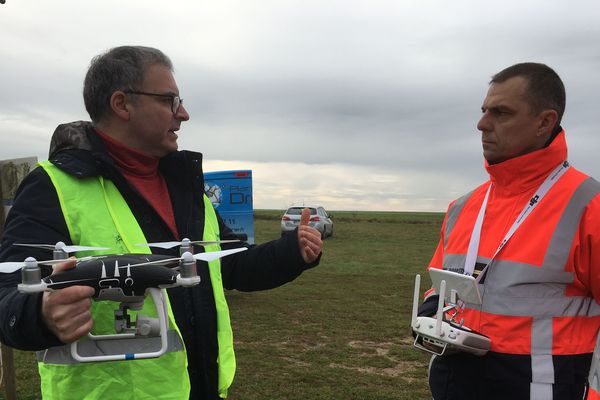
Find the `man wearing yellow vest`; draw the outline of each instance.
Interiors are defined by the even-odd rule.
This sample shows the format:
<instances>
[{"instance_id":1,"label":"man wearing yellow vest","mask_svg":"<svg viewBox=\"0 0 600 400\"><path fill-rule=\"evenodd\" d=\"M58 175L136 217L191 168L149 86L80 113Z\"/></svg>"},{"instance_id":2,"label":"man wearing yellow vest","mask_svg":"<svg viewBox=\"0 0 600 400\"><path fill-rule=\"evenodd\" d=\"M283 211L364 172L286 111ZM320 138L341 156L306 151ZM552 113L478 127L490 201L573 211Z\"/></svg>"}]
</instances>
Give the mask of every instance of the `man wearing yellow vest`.
<instances>
[{"instance_id":1,"label":"man wearing yellow vest","mask_svg":"<svg viewBox=\"0 0 600 400\"><path fill-rule=\"evenodd\" d=\"M7 221L0 253L1 261L22 261L30 255L41 261L52 257L49 251L13 246L14 243L77 244L110 248L106 253L150 253L151 249L137 244L180 240L184 238L212 241L237 238L215 211L205 195L200 153L178 151L177 132L190 117L180 97L169 58L156 48L123 46L109 50L93 59L84 81L84 102L92 121L60 125L53 134L48 161L42 163L22 183ZM297 232L217 261L196 263L201 283L193 288L168 288L169 314L168 351L161 357L141 360L79 363L71 356L69 344L88 334L107 334L114 330L114 311L118 304L107 301L91 302L94 291L90 287L76 286L36 295L19 293L20 272L0 275L0 340L15 348L37 351L43 398L52 399L225 399L235 371L232 333L223 288L250 291L274 288L293 280L305 270L318 264L322 247L319 232L307 225L308 215L304 214ZM148 346L141 338L135 341L115 340L110 346L127 350L132 346ZM76 262L72 260L54 266L54 272L72 268ZM152 314L155 305L147 298L140 313ZM156 253L178 256L178 249L152 250ZM219 246L211 245L205 251L219 250ZM46 268L42 272L48 276L53 270Z\"/></svg>"},{"instance_id":2,"label":"man wearing yellow vest","mask_svg":"<svg viewBox=\"0 0 600 400\"><path fill-rule=\"evenodd\" d=\"M568 164L565 132L560 125L565 106L565 89L559 76L547 65L536 63L520 63L507 68L494 75L481 108L482 116L476 127L480 131L486 170L491 178L470 193L451 203L442 227L440 241L429 266L475 276L481 293L482 304L466 303L454 320L491 339L490 350L483 357L463 352L434 357L430 366L429 381L434 400L521 399L544 400L583 399L591 360L600 323L600 184ZM437 306L436 294L429 292L420 311L421 315L430 315Z\"/></svg>"}]
</instances>

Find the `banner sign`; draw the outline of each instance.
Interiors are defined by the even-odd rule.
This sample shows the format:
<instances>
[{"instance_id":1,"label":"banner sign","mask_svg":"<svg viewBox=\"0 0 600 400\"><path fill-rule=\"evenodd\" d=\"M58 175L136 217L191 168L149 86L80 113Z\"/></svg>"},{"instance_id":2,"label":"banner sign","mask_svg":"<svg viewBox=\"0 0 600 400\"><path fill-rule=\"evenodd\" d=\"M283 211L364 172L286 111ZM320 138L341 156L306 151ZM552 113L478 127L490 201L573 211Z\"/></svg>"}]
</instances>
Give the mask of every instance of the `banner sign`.
<instances>
[{"instance_id":1,"label":"banner sign","mask_svg":"<svg viewBox=\"0 0 600 400\"><path fill-rule=\"evenodd\" d=\"M233 170L227 171L204 172L204 177L205 181L204 190L214 207L219 213L225 223L232 231L250 244L254 244L253 217L252 184L252 170Z\"/></svg>"}]
</instances>

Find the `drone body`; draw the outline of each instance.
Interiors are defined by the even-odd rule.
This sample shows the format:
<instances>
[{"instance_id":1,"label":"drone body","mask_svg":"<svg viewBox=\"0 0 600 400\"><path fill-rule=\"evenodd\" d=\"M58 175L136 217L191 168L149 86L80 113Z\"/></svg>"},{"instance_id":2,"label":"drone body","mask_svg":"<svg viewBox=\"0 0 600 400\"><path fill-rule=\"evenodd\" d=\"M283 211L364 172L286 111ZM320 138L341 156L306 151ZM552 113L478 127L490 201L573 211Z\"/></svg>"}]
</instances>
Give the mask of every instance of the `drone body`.
<instances>
[{"instance_id":1,"label":"drone body","mask_svg":"<svg viewBox=\"0 0 600 400\"><path fill-rule=\"evenodd\" d=\"M175 286L179 272L171 268L179 265L179 260L173 260L172 257L146 254L128 254L126 255L110 255L90 258L78 261L75 268L50 275L42 279L48 289L56 290L75 285L91 286L95 291L93 298L99 300L125 301L130 300L142 300L146 293L146 289L151 287L160 288ZM147 263L152 262L159 262L165 260L164 265ZM25 291L26 285L22 285L20 289Z\"/></svg>"},{"instance_id":2,"label":"drone body","mask_svg":"<svg viewBox=\"0 0 600 400\"><path fill-rule=\"evenodd\" d=\"M166 288L174 286L192 286L200 282L196 270L196 260L207 262L248 249L244 247L220 251L192 254L185 248L180 257L149 254L116 254L93 256L78 259L74 268L55 273L42 279L39 264L53 265L64 261L68 255L67 251L77 251L94 249L86 246L66 246L60 242L56 247L62 246L61 250L54 250L54 260L38 261L30 257L23 262L10 262L0 263L0 272L11 273L21 269L22 283L17 286L20 291L28 293L57 290L76 285L90 286L95 290L94 299L99 300L128 301L130 297L143 298L148 288ZM40 245L18 244L22 246L38 247L47 245ZM169 246L173 247L173 242L169 242Z\"/></svg>"}]
</instances>

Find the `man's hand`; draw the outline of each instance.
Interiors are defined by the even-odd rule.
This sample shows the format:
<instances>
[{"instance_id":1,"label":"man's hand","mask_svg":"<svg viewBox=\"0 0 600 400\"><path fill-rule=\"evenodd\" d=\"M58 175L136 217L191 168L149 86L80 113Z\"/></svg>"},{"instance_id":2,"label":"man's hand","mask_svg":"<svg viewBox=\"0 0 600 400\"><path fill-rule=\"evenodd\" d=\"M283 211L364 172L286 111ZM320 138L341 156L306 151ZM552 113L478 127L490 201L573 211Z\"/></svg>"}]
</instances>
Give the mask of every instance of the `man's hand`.
<instances>
[{"instance_id":1,"label":"man's hand","mask_svg":"<svg viewBox=\"0 0 600 400\"><path fill-rule=\"evenodd\" d=\"M91 298L94 293L94 289L86 286L72 286L66 288L57 290L53 292L44 292L42 300L42 317L49 329L64 343L70 343L86 335L91 331L93 323L90 310L91 304ZM54 273L70 269L75 266L76 259L70 259L62 263L54 265L53 270Z\"/></svg>"},{"instance_id":2,"label":"man's hand","mask_svg":"<svg viewBox=\"0 0 600 400\"><path fill-rule=\"evenodd\" d=\"M306 208L302 211L300 223L298 230L298 238L301 255L305 263L309 264L315 261L318 257L322 250L322 242L320 233L315 229L307 225L310 218L310 210Z\"/></svg>"}]
</instances>

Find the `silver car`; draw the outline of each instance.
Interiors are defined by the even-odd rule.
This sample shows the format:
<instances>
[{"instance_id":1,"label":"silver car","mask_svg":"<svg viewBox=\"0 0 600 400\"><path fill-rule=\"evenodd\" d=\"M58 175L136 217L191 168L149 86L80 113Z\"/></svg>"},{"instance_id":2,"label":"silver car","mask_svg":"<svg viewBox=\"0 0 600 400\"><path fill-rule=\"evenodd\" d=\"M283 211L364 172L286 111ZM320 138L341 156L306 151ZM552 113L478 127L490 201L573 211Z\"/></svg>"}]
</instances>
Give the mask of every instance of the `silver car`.
<instances>
[{"instance_id":1,"label":"silver car","mask_svg":"<svg viewBox=\"0 0 600 400\"><path fill-rule=\"evenodd\" d=\"M283 235L288 232L292 231L298 226L303 209L307 207L310 211L310 215L309 226L310 226L318 230L321 234L321 238L329 237L333 235L333 222L330 215L328 215L324 208L320 206L292 206L283 214L281 221L281 234Z\"/></svg>"}]
</instances>

